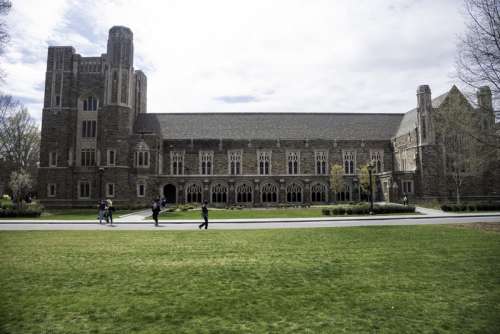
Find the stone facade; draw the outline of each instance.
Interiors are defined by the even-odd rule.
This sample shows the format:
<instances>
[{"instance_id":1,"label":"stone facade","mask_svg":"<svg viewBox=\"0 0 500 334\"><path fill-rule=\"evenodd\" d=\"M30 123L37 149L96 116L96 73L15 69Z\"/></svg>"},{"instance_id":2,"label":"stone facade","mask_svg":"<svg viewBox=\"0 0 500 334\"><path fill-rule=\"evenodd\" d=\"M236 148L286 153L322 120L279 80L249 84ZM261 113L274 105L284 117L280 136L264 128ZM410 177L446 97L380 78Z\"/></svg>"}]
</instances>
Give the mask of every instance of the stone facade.
<instances>
[{"instance_id":1,"label":"stone facade","mask_svg":"<svg viewBox=\"0 0 500 334\"><path fill-rule=\"evenodd\" d=\"M376 199L398 201L405 192L411 197L444 199L452 195L443 157L443 147L434 128L434 115L454 100L464 98L455 86L447 93L433 100L428 85L420 86L417 91L417 108L402 114L173 114L147 114L147 77L133 68L133 34L127 27L112 27L109 33L107 52L99 57L82 57L71 47L50 47L48 51L38 194L46 206L92 206L101 198L112 198L117 206L146 206L155 197L164 196L172 203L209 201L213 206L259 206L316 204L342 200L358 200L366 197L359 185L359 170L362 166L375 161ZM477 177L467 191L470 196L498 196L498 158L487 169L487 178ZM329 186L329 169L337 163L346 171L344 192L334 193ZM495 119L491 106L491 96L485 90L479 98L483 106L490 104L491 122ZM464 107L476 111L466 100Z\"/></svg>"}]
</instances>

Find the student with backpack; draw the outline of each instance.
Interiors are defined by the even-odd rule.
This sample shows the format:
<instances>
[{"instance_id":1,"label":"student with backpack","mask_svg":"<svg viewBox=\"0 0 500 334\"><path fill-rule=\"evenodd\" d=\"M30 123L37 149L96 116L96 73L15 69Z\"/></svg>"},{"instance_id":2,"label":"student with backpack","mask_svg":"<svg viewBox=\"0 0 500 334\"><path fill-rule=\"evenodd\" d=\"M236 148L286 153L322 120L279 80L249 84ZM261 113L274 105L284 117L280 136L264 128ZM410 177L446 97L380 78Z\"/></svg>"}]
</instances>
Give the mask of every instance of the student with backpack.
<instances>
[{"instance_id":1,"label":"student with backpack","mask_svg":"<svg viewBox=\"0 0 500 334\"><path fill-rule=\"evenodd\" d=\"M158 227L158 216L161 209L161 204L159 198L157 198L153 200L152 205L152 215L155 222L155 226Z\"/></svg>"}]
</instances>

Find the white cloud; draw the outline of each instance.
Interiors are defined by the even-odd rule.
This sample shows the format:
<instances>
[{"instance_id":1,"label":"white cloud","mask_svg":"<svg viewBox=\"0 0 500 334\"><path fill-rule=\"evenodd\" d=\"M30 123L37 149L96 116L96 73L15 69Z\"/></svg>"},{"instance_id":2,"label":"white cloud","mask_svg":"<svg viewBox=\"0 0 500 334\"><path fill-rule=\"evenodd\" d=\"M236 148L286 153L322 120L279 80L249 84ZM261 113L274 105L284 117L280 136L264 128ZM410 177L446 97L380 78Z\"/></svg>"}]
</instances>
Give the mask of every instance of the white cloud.
<instances>
[{"instance_id":1,"label":"white cloud","mask_svg":"<svg viewBox=\"0 0 500 334\"><path fill-rule=\"evenodd\" d=\"M73 45L79 53L88 56L104 54L107 32L112 25L127 25L134 31L135 67L145 71L148 77L148 112L287 112L292 111L315 112L403 112L415 107L415 89L420 84L430 84L435 96L451 88L456 35L463 29L463 19L457 1L312 1L292 0L270 1L263 0L247 1L228 0L200 1L127 1L38 1L18 0L9 19L12 32L12 43L6 55L5 68L10 77L21 78L17 83L3 88L19 96L39 100L32 113L39 116L43 97L44 66L48 44ZM227 103L232 97L248 97L248 103Z\"/></svg>"}]
</instances>

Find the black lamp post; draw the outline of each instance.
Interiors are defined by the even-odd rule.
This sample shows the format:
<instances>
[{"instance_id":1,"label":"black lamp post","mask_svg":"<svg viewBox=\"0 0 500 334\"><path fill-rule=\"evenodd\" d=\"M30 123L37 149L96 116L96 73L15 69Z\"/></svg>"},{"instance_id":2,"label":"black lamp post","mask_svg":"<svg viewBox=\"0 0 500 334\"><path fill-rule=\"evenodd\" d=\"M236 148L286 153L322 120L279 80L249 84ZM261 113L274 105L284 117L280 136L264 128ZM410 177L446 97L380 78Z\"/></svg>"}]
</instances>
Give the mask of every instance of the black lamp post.
<instances>
[{"instance_id":1,"label":"black lamp post","mask_svg":"<svg viewBox=\"0 0 500 334\"><path fill-rule=\"evenodd\" d=\"M373 163L369 163L367 167L368 169L369 175L369 179L370 205L370 215L374 214L373 213L373 195L372 178L372 174L374 167Z\"/></svg>"},{"instance_id":2,"label":"black lamp post","mask_svg":"<svg viewBox=\"0 0 500 334\"><path fill-rule=\"evenodd\" d=\"M100 202L103 198L102 197L102 181L104 169L103 167L99 167L98 171L99 173L99 200Z\"/></svg>"}]
</instances>

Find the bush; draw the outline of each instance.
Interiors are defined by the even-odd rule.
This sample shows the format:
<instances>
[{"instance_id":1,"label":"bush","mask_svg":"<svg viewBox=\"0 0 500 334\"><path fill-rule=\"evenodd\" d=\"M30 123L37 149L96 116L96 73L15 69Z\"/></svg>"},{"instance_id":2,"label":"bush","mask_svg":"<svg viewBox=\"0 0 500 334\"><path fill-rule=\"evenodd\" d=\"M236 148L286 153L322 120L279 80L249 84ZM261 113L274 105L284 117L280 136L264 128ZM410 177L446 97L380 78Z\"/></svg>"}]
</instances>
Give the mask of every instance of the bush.
<instances>
[{"instance_id":1,"label":"bush","mask_svg":"<svg viewBox=\"0 0 500 334\"><path fill-rule=\"evenodd\" d=\"M322 211L322 214L327 216L331 215L333 210L327 209L328 208L324 208L320 211Z\"/></svg>"},{"instance_id":2,"label":"bush","mask_svg":"<svg viewBox=\"0 0 500 334\"><path fill-rule=\"evenodd\" d=\"M37 203L31 203L18 207L12 206L8 207L4 207L0 208L0 217L5 218L10 218L21 217L30 218L39 217L43 211L43 207Z\"/></svg>"}]
</instances>

